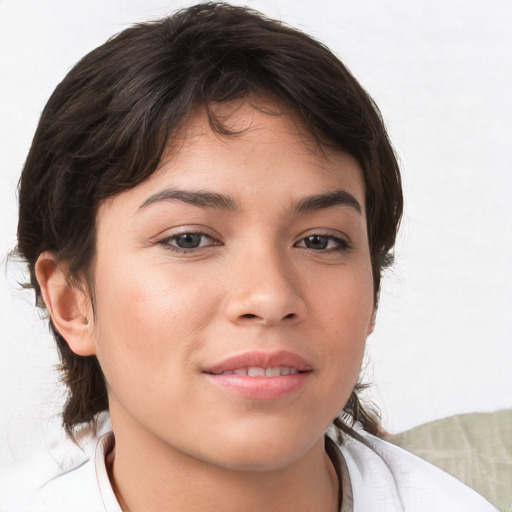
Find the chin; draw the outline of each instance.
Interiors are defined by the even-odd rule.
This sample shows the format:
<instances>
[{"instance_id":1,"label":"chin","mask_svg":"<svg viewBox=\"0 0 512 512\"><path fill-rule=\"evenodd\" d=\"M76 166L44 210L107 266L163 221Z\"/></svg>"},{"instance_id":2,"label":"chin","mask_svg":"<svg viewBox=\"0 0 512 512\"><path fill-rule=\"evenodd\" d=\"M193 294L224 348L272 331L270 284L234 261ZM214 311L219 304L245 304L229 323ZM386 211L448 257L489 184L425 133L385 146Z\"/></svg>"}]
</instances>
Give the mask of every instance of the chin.
<instances>
[{"instance_id":1,"label":"chin","mask_svg":"<svg viewBox=\"0 0 512 512\"><path fill-rule=\"evenodd\" d=\"M303 429L283 428L279 429L275 426L264 430L259 428L252 432L247 429L226 429L221 434L222 438L213 445L223 449L210 454L211 460L214 464L227 470L263 472L283 469L295 462L308 452L315 444L321 441L323 447L323 431L309 434ZM209 440L215 438L208 435Z\"/></svg>"}]
</instances>

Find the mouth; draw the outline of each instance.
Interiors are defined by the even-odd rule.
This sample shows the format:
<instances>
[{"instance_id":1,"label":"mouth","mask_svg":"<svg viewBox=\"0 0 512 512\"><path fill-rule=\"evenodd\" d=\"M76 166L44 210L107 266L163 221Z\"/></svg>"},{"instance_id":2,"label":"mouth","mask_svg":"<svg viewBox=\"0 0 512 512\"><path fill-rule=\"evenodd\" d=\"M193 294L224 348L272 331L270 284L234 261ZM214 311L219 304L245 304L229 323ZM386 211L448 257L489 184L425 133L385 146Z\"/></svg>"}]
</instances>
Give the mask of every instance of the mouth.
<instances>
[{"instance_id":1,"label":"mouth","mask_svg":"<svg viewBox=\"0 0 512 512\"><path fill-rule=\"evenodd\" d=\"M202 373L206 376L207 380L224 391L246 398L256 400L276 400L293 395L302 390L306 385L313 370L312 365L303 358L294 353L282 351L268 353L264 352L248 352L230 357L210 367L203 369Z\"/></svg>"},{"instance_id":2,"label":"mouth","mask_svg":"<svg viewBox=\"0 0 512 512\"><path fill-rule=\"evenodd\" d=\"M245 368L238 368L233 370L229 370L219 373L212 373L215 375L243 375L251 377L277 377L281 376L294 375L299 373L303 373L298 368L292 367L269 367L265 368L261 367L247 367Z\"/></svg>"},{"instance_id":3,"label":"mouth","mask_svg":"<svg viewBox=\"0 0 512 512\"><path fill-rule=\"evenodd\" d=\"M253 351L249 351L229 357L217 363L203 369L203 373L217 374L215 375L227 374L247 375L253 377L260 377L267 376L269 377L282 376L310 371L313 369L312 365L305 359L297 354L287 351L275 351L271 352Z\"/></svg>"}]
</instances>

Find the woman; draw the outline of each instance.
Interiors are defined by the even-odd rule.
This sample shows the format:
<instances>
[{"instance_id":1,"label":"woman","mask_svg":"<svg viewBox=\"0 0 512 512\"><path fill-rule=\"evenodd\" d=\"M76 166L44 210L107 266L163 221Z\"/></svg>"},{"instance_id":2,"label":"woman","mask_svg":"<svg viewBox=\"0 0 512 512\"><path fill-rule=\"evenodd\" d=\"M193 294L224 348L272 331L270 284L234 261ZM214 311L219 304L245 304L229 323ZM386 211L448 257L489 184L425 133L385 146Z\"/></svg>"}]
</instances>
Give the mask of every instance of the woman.
<instances>
[{"instance_id":1,"label":"woman","mask_svg":"<svg viewBox=\"0 0 512 512\"><path fill-rule=\"evenodd\" d=\"M324 47L302 33L246 9L219 4L199 4L160 21L129 28L83 58L56 89L42 115L20 182L19 253L27 260L37 299L46 307L62 359L62 371L70 393L62 419L70 435L83 424L95 428L98 413L109 410L113 430L98 441L94 457L67 467L38 490L32 510L142 511L165 510L371 511L376 510L494 510L482 498L440 471L378 439L379 421L358 402L356 383L368 334L373 330L382 269L388 264L403 206L399 170L376 106L339 60Z\"/></svg>"}]
</instances>

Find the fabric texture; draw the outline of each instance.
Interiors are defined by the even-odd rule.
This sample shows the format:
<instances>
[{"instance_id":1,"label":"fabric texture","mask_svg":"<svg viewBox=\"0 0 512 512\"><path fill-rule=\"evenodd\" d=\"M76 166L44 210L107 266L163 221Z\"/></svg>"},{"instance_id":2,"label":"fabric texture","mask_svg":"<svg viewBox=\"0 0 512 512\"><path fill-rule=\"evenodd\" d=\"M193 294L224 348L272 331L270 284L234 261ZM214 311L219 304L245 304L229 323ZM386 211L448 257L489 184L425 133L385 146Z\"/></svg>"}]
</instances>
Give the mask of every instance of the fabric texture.
<instances>
[{"instance_id":1,"label":"fabric texture","mask_svg":"<svg viewBox=\"0 0 512 512\"><path fill-rule=\"evenodd\" d=\"M478 413L458 415L427 423L389 438L390 442L407 450L430 462L458 479L481 494L503 512L512 512L512 409L489 413Z\"/></svg>"}]
</instances>

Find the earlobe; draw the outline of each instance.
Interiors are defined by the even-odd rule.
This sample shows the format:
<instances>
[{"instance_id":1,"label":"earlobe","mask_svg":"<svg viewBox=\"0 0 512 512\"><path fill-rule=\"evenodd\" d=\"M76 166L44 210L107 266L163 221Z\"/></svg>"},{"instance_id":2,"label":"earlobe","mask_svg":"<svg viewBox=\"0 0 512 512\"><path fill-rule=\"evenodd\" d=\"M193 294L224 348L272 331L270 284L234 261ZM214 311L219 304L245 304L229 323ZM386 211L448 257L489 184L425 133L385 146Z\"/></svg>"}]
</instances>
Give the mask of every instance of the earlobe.
<instances>
[{"instance_id":1,"label":"earlobe","mask_svg":"<svg viewBox=\"0 0 512 512\"><path fill-rule=\"evenodd\" d=\"M93 328L89 303L83 291L69 284L64 269L58 264L54 254L46 251L40 255L35 266L36 277L41 289L43 299L54 326L67 342L72 351L81 356L95 355L95 345L93 335Z\"/></svg>"}]
</instances>

